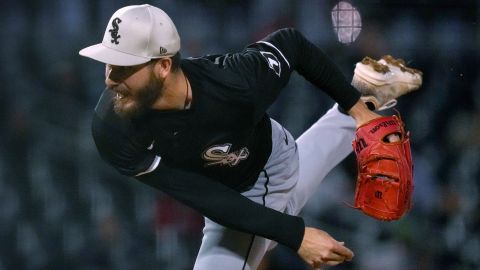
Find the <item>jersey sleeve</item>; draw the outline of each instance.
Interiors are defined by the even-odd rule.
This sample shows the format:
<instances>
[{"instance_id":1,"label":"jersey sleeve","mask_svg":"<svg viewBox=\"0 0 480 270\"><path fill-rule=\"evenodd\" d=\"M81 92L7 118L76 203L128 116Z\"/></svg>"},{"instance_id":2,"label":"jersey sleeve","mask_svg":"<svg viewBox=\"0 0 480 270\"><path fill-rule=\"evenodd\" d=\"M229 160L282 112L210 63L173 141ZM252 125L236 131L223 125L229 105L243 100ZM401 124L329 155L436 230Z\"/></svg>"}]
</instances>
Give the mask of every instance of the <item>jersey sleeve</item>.
<instances>
[{"instance_id":1,"label":"jersey sleeve","mask_svg":"<svg viewBox=\"0 0 480 270\"><path fill-rule=\"evenodd\" d=\"M247 47L243 53L239 65L254 91L255 101L259 108L266 110L277 97L282 89L287 83L292 72L296 71L307 80L326 93L340 105L343 109L347 111L357 102L360 97L359 92L351 86L335 63L319 48L309 41L298 31L292 28L285 28L277 31L267 36L263 39Z\"/></svg>"},{"instance_id":2,"label":"jersey sleeve","mask_svg":"<svg viewBox=\"0 0 480 270\"><path fill-rule=\"evenodd\" d=\"M139 176L136 178L144 183L162 191L188 206L198 211L213 221L230 228L236 230L261 236L272 240L291 248L296 251L300 246L304 235L305 225L302 218L285 214L258 204L245 197L236 191L226 186L207 177L198 174L172 168L160 163L157 169L150 173Z\"/></svg>"},{"instance_id":3,"label":"jersey sleeve","mask_svg":"<svg viewBox=\"0 0 480 270\"><path fill-rule=\"evenodd\" d=\"M109 90L105 90L96 106L94 115L92 121L92 134L95 144L100 155L103 160L114 168L123 175L130 176L138 175L152 171L159 164L159 157L147 149L151 142L139 133L135 131L135 128L127 121L120 119L120 117L114 113L111 102L112 94Z\"/></svg>"}]
</instances>

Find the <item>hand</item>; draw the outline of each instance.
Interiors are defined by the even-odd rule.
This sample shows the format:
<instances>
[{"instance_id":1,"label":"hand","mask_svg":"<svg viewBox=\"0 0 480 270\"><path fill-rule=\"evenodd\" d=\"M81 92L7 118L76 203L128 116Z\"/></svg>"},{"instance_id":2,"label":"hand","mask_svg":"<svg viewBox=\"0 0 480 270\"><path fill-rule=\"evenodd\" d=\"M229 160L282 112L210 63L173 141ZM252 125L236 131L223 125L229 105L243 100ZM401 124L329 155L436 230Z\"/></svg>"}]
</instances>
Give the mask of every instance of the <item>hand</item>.
<instances>
[{"instance_id":1,"label":"hand","mask_svg":"<svg viewBox=\"0 0 480 270\"><path fill-rule=\"evenodd\" d=\"M351 261L354 255L352 251L346 247L345 247L343 242L338 242L327 233L321 230L309 227L306 227L304 237L298 252L299 256L308 264L315 269L319 270L321 266L325 265L330 266L334 266L346 261Z\"/></svg>"},{"instance_id":2,"label":"hand","mask_svg":"<svg viewBox=\"0 0 480 270\"><path fill-rule=\"evenodd\" d=\"M355 104L348 112L352 118L356 121L356 126L358 127L376 118L380 117L382 116L370 110L360 98Z\"/></svg>"},{"instance_id":3,"label":"hand","mask_svg":"<svg viewBox=\"0 0 480 270\"><path fill-rule=\"evenodd\" d=\"M358 127L376 118L380 117L382 116L378 114L373 112L366 106L364 102L360 99L348 112L355 120L356 122L356 126ZM400 141L400 137L396 134L391 134L387 136L388 141L392 143L392 142L396 142Z\"/></svg>"}]
</instances>

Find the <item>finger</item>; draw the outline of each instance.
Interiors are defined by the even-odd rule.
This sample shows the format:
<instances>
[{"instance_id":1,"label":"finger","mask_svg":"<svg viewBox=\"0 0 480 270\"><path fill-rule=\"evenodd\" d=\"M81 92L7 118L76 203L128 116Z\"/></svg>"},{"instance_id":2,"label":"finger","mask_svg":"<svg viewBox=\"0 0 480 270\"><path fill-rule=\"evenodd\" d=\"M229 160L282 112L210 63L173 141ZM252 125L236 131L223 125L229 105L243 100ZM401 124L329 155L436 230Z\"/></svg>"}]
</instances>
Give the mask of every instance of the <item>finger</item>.
<instances>
[{"instance_id":1,"label":"finger","mask_svg":"<svg viewBox=\"0 0 480 270\"><path fill-rule=\"evenodd\" d=\"M333 252L332 252L327 255L329 256L324 257L322 261L334 261L343 262L346 258L346 257L340 254Z\"/></svg>"},{"instance_id":2,"label":"finger","mask_svg":"<svg viewBox=\"0 0 480 270\"><path fill-rule=\"evenodd\" d=\"M345 245L345 242L338 242L339 244L344 245Z\"/></svg>"},{"instance_id":3,"label":"finger","mask_svg":"<svg viewBox=\"0 0 480 270\"><path fill-rule=\"evenodd\" d=\"M345 260L349 261L353 258L354 254L351 250L344 246L340 244L334 246L333 251L334 252L340 255L345 257Z\"/></svg>"},{"instance_id":4,"label":"finger","mask_svg":"<svg viewBox=\"0 0 480 270\"><path fill-rule=\"evenodd\" d=\"M352 260L354 256L353 252L352 252L348 254L344 253L346 252L339 253L335 252L335 254L337 254L343 258L343 261L350 261Z\"/></svg>"},{"instance_id":5,"label":"finger","mask_svg":"<svg viewBox=\"0 0 480 270\"><path fill-rule=\"evenodd\" d=\"M337 261L332 260L328 261L325 261L324 259L324 261L320 263L321 262L316 263L314 267L317 267L317 268L314 268L317 269L318 268L319 270L322 266L327 266L332 267L330 266L335 266L344 262L343 260ZM320 268L319 268L318 267L320 267Z\"/></svg>"},{"instance_id":6,"label":"finger","mask_svg":"<svg viewBox=\"0 0 480 270\"><path fill-rule=\"evenodd\" d=\"M326 265L331 266L335 266L339 264L344 262L343 258L342 260L332 260L324 261L323 264Z\"/></svg>"},{"instance_id":7,"label":"finger","mask_svg":"<svg viewBox=\"0 0 480 270\"><path fill-rule=\"evenodd\" d=\"M314 270L322 270L322 263L318 262L314 262L312 266L313 266Z\"/></svg>"},{"instance_id":8,"label":"finger","mask_svg":"<svg viewBox=\"0 0 480 270\"><path fill-rule=\"evenodd\" d=\"M400 138L398 134L391 134L387 136L387 138L390 143L395 142L401 141L400 140Z\"/></svg>"}]
</instances>

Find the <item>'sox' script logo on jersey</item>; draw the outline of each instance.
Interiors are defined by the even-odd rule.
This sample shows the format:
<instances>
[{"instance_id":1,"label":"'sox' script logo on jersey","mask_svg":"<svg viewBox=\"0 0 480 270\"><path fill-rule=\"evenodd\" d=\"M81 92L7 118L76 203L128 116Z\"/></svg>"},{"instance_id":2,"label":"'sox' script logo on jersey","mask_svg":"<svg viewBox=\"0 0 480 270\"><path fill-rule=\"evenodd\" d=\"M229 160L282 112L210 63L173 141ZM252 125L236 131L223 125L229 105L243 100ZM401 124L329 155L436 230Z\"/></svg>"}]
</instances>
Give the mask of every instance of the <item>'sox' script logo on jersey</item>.
<instances>
[{"instance_id":1,"label":"'sox' script logo on jersey","mask_svg":"<svg viewBox=\"0 0 480 270\"><path fill-rule=\"evenodd\" d=\"M249 150L245 147L241 148L241 149L234 152L230 153L230 151L232 144L228 143L226 144L213 146L204 151L202 157L207 163L204 165L205 167L217 165L221 165L222 166L227 165L231 167L238 165L240 161L247 159L249 155Z\"/></svg>"},{"instance_id":2,"label":"'sox' script logo on jersey","mask_svg":"<svg viewBox=\"0 0 480 270\"><path fill-rule=\"evenodd\" d=\"M119 43L118 39L122 36L118 35L119 26L117 25L123 21L118 17L114 19L112 21L112 26L113 28L109 30L112 40L111 38L111 43L118 44L120 44Z\"/></svg>"},{"instance_id":3,"label":"'sox' script logo on jersey","mask_svg":"<svg viewBox=\"0 0 480 270\"><path fill-rule=\"evenodd\" d=\"M267 61L270 69L272 69L275 73L276 75L280 77L281 71L281 66L280 62L276 56L270 52L260 51L260 52L262 55Z\"/></svg>"}]
</instances>

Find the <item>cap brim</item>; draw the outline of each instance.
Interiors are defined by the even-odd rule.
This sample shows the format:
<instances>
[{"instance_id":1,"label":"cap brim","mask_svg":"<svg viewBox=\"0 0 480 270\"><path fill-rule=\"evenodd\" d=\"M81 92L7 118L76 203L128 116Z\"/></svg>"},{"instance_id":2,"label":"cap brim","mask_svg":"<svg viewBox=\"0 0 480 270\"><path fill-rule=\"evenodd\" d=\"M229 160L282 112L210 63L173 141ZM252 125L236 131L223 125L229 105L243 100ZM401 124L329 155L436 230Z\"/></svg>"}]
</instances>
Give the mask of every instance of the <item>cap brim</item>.
<instances>
[{"instance_id":1,"label":"cap brim","mask_svg":"<svg viewBox=\"0 0 480 270\"><path fill-rule=\"evenodd\" d=\"M111 48L105 46L101 43L94 45L85 48L79 51L79 54L86 57L108 64L119 66L130 66L142 64L147 62L151 60L150 58L142 57L129 54L115 50Z\"/></svg>"}]
</instances>

